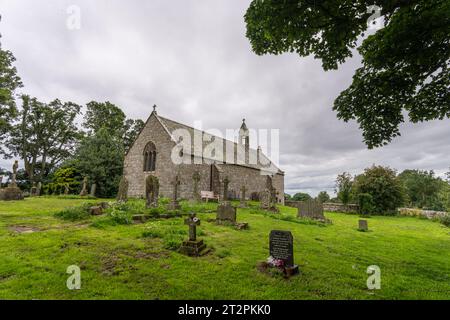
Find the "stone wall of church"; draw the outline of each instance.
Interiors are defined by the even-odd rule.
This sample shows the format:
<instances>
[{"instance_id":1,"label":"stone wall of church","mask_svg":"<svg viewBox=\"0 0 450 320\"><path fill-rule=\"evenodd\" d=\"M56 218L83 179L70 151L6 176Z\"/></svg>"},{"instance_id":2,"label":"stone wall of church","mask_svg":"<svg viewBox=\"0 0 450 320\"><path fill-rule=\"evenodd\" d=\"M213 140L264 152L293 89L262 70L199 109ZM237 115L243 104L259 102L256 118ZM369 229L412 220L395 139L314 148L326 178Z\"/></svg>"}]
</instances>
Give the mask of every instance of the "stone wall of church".
<instances>
[{"instance_id":1,"label":"stone wall of church","mask_svg":"<svg viewBox=\"0 0 450 320\"><path fill-rule=\"evenodd\" d=\"M128 195L131 197L143 197L145 192L145 180L148 175L152 174L158 177L160 181L160 194L167 195L170 193L170 181L174 178L175 166L171 160L171 150L175 144L170 138L163 127L159 122L156 117L150 116L146 125L125 157L124 166L124 175L127 179L129 183ZM155 144L157 153L156 160L155 172L143 172L144 160L143 151L148 142L151 141Z\"/></svg>"},{"instance_id":2,"label":"stone wall of church","mask_svg":"<svg viewBox=\"0 0 450 320\"><path fill-rule=\"evenodd\" d=\"M267 177L266 175L262 175L260 170L236 165L230 165L224 164L219 166L221 170L221 184L223 187L223 179L228 176L230 181L229 186L229 191L235 193L239 198L241 193L241 188L244 184L247 188L246 195L248 199L253 192L261 192L265 190ZM279 203L284 204L284 176L277 174L273 179L273 185L279 193L278 197Z\"/></svg>"}]
</instances>

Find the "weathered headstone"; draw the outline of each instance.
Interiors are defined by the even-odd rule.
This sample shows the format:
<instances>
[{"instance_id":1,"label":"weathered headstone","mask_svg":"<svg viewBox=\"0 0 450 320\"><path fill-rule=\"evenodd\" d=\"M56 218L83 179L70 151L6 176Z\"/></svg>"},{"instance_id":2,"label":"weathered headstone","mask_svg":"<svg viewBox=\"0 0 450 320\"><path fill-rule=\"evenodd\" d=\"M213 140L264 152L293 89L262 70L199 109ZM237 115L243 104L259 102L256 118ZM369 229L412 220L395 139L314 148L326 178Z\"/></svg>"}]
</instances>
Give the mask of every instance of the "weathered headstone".
<instances>
[{"instance_id":1,"label":"weathered headstone","mask_svg":"<svg viewBox=\"0 0 450 320\"><path fill-rule=\"evenodd\" d=\"M193 175L193 200L196 202L200 202L201 200L201 194L199 188L199 184L201 177L198 171L195 171Z\"/></svg>"},{"instance_id":2,"label":"weathered headstone","mask_svg":"<svg viewBox=\"0 0 450 320\"><path fill-rule=\"evenodd\" d=\"M102 215L103 213L103 208L100 206L92 206L91 208L90 206L89 213L92 215Z\"/></svg>"},{"instance_id":3,"label":"weathered headstone","mask_svg":"<svg viewBox=\"0 0 450 320\"><path fill-rule=\"evenodd\" d=\"M117 201L122 202L126 202L128 199L128 191L129 185L128 180L124 177L126 176L122 176L120 181L119 184L117 198L116 196Z\"/></svg>"},{"instance_id":4,"label":"weathered headstone","mask_svg":"<svg viewBox=\"0 0 450 320\"><path fill-rule=\"evenodd\" d=\"M173 194L171 202L169 205L169 210L177 210L181 209L181 207L178 200L179 187L181 184L180 180L178 175L177 174L172 182L173 190Z\"/></svg>"},{"instance_id":5,"label":"weathered headstone","mask_svg":"<svg viewBox=\"0 0 450 320\"><path fill-rule=\"evenodd\" d=\"M17 177L18 161L19 160L15 160L14 164L13 165L13 170L11 182L9 186L12 187L17 187L16 179Z\"/></svg>"},{"instance_id":6,"label":"weathered headstone","mask_svg":"<svg viewBox=\"0 0 450 320\"><path fill-rule=\"evenodd\" d=\"M223 203L227 203L229 198L229 191L228 189L230 181L228 178L229 177L225 177L223 181L223 190L222 201Z\"/></svg>"},{"instance_id":7,"label":"weathered headstone","mask_svg":"<svg viewBox=\"0 0 450 320\"><path fill-rule=\"evenodd\" d=\"M266 189L260 193L260 205L261 209L268 210L270 207L270 191L267 189Z\"/></svg>"},{"instance_id":8,"label":"weathered headstone","mask_svg":"<svg viewBox=\"0 0 450 320\"><path fill-rule=\"evenodd\" d=\"M217 209L216 222L219 224L226 222L231 223L236 223L236 208L234 207L229 203L224 203L220 205L219 205Z\"/></svg>"},{"instance_id":9,"label":"weathered headstone","mask_svg":"<svg viewBox=\"0 0 450 320\"><path fill-rule=\"evenodd\" d=\"M41 194L42 187L42 183L39 181L37 185L36 196L40 196Z\"/></svg>"},{"instance_id":10,"label":"weathered headstone","mask_svg":"<svg viewBox=\"0 0 450 320\"><path fill-rule=\"evenodd\" d=\"M6 188L0 190L0 200L9 201L19 200L23 200L24 196L22 192L18 187L16 181L17 172L18 166L18 161L16 160L13 165L13 170L12 177L10 182Z\"/></svg>"},{"instance_id":11,"label":"weathered headstone","mask_svg":"<svg viewBox=\"0 0 450 320\"><path fill-rule=\"evenodd\" d=\"M232 206L230 202L228 200L228 188L230 181L227 176L223 181L223 189L222 202L217 208L216 223L221 224L226 223L230 223L235 224L236 222L236 208Z\"/></svg>"},{"instance_id":12,"label":"weathered headstone","mask_svg":"<svg viewBox=\"0 0 450 320\"><path fill-rule=\"evenodd\" d=\"M197 240L196 227L200 225L200 219L196 217L196 216L193 212L189 218L185 219L185 225L189 225L189 238L187 241L183 241L182 245L180 248L180 252L189 256L200 256L205 254L209 251L203 241L204 240Z\"/></svg>"},{"instance_id":13,"label":"weathered headstone","mask_svg":"<svg viewBox=\"0 0 450 320\"><path fill-rule=\"evenodd\" d=\"M65 184L64 187L64 195L68 195L70 190L69 189L69 184Z\"/></svg>"},{"instance_id":14,"label":"weathered headstone","mask_svg":"<svg viewBox=\"0 0 450 320\"><path fill-rule=\"evenodd\" d=\"M270 256L274 259L283 261L284 270L287 276L290 276L298 273L298 266L294 264L293 243L293 237L291 231L271 230L269 237L269 244Z\"/></svg>"},{"instance_id":15,"label":"weathered headstone","mask_svg":"<svg viewBox=\"0 0 450 320\"><path fill-rule=\"evenodd\" d=\"M88 186L87 188L88 178L86 177L83 178L81 193L80 191L80 194L78 195L83 196L87 196L88 194L88 189L87 191Z\"/></svg>"},{"instance_id":16,"label":"weathered headstone","mask_svg":"<svg viewBox=\"0 0 450 320\"><path fill-rule=\"evenodd\" d=\"M37 194L37 189L36 182L33 182L32 185L30 192L30 195L31 197L35 197Z\"/></svg>"},{"instance_id":17,"label":"weathered headstone","mask_svg":"<svg viewBox=\"0 0 450 320\"><path fill-rule=\"evenodd\" d=\"M91 197L95 197L96 191L97 186L96 183L94 183L91 185L90 194Z\"/></svg>"},{"instance_id":18,"label":"weathered headstone","mask_svg":"<svg viewBox=\"0 0 450 320\"><path fill-rule=\"evenodd\" d=\"M159 189L159 180L156 176L150 175L146 178L145 188L146 206L146 208L157 207L158 207ZM127 185L128 187L128 182Z\"/></svg>"},{"instance_id":19,"label":"weathered headstone","mask_svg":"<svg viewBox=\"0 0 450 320\"><path fill-rule=\"evenodd\" d=\"M368 231L368 222L369 221L365 220L360 219L359 222L359 226L358 230L361 231Z\"/></svg>"},{"instance_id":20,"label":"weathered headstone","mask_svg":"<svg viewBox=\"0 0 450 320\"><path fill-rule=\"evenodd\" d=\"M247 192L246 186L242 186L241 189L240 201L240 205L238 205L242 208L246 208L247 207L246 196L246 190Z\"/></svg>"},{"instance_id":21,"label":"weathered headstone","mask_svg":"<svg viewBox=\"0 0 450 320\"><path fill-rule=\"evenodd\" d=\"M320 202L316 200L310 200L306 201L302 201L298 203L298 217L303 218L308 218L313 219L315 220L326 221L326 219L323 212L323 204Z\"/></svg>"}]
</instances>

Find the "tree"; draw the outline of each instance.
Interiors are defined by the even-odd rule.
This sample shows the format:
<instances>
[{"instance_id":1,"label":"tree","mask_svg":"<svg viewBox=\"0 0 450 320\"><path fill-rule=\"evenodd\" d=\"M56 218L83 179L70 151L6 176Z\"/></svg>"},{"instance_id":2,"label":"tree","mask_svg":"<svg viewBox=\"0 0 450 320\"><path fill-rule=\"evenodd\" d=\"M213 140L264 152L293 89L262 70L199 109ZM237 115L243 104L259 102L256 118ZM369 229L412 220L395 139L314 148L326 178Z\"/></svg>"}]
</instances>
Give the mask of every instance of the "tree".
<instances>
[{"instance_id":1,"label":"tree","mask_svg":"<svg viewBox=\"0 0 450 320\"><path fill-rule=\"evenodd\" d=\"M379 0L375 1L361 0L324 0L320 1L302 0L253 0L246 13L247 34L255 54L280 54L284 52L295 52L301 56L314 55L315 58L321 59L324 70L335 69L348 58L369 26L368 21L377 9L384 20L384 27L364 39L358 49L362 57L362 67L357 70L350 87L343 91L335 101L333 109L337 112L337 117L345 121L356 120L363 132L363 138L369 148L385 145L400 134L398 125L404 121L404 114L408 114L410 121L417 122L450 117L450 74L449 70L450 48L449 34L450 16L450 2L446 0Z\"/></svg>"},{"instance_id":2,"label":"tree","mask_svg":"<svg viewBox=\"0 0 450 320\"><path fill-rule=\"evenodd\" d=\"M30 181L33 182L42 181L48 171L52 169L72 154L79 138L80 134L74 122L75 117L80 113L80 106L70 102L63 103L57 99L47 104L40 102L35 98L24 95L22 97L22 107L19 113L19 121L15 124L11 130L10 137L7 142L7 146L10 151L9 155L19 156L24 162L24 167Z\"/></svg>"},{"instance_id":3,"label":"tree","mask_svg":"<svg viewBox=\"0 0 450 320\"><path fill-rule=\"evenodd\" d=\"M105 197L111 197L116 195L120 178L122 174L124 155L124 150L122 140L116 136L109 133L108 129L102 127L93 135L85 137L81 142L72 161L68 165L74 166L83 176L87 176L91 184L95 183L97 187L96 191L98 196Z\"/></svg>"},{"instance_id":4,"label":"tree","mask_svg":"<svg viewBox=\"0 0 450 320\"><path fill-rule=\"evenodd\" d=\"M365 169L364 173L356 176L353 185L355 195L364 194L369 194L372 198L374 212L380 214L391 213L395 211L399 206L403 205L405 196L403 187L399 179L396 175L396 172L388 167L378 166L375 165L370 168Z\"/></svg>"},{"instance_id":5,"label":"tree","mask_svg":"<svg viewBox=\"0 0 450 320\"><path fill-rule=\"evenodd\" d=\"M349 204L349 203L351 199L353 180L352 182L352 177L349 173L345 172L343 172L343 173L337 176L336 181L335 187L335 191L340 201L345 205Z\"/></svg>"},{"instance_id":6,"label":"tree","mask_svg":"<svg viewBox=\"0 0 450 320\"><path fill-rule=\"evenodd\" d=\"M108 101L103 103L92 101L87 104L87 111L84 117L83 127L87 129L89 135L94 135L102 128L106 128L110 134L118 137L123 140L124 147L126 151L130 148L137 136L145 125L143 121L139 119L135 120L131 119L126 119L126 116L122 110L117 106Z\"/></svg>"},{"instance_id":7,"label":"tree","mask_svg":"<svg viewBox=\"0 0 450 320\"><path fill-rule=\"evenodd\" d=\"M285 200L290 201L288 200L292 200L292 196L289 194L285 193L284 196Z\"/></svg>"},{"instance_id":8,"label":"tree","mask_svg":"<svg viewBox=\"0 0 450 320\"><path fill-rule=\"evenodd\" d=\"M293 201L307 201L312 199L312 198L309 194L300 192L298 193L296 193L292 198Z\"/></svg>"},{"instance_id":9,"label":"tree","mask_svg":"<svg viewBox=\"0 0 450 320\"><path fill-rule=\"evenodd\" d=\"M439 198L439 194L444 186L445 182L441 179L435 176L433 171L409 170L405 170L398 176L406 192L408 202L410 206L422 208L442 209L443 205Z\"/></svg>"},{"instance_id":10,"label":"tree","mask_svg":"<svg viewBox=\"0 0 450 320\"><path fill-rule=\"evenodd\" d=\"M94 135L96 133L102 128L106 128L108 132L112 135L123 136L124 129L126 117L122 110L118 107L108 101L103 103L92 101L87 104L87 110L84 119L83 127L85 127L90 135Z\"/></svg>"},{"instance_id":11,"label":"tree","mask_svg":"<svg viewBox=\"0 0 450 320\"><path fill-rule=\"evenodd\" d=\"M145 125L144 121L143 121L139 119L135 120L131 119L127 119L125 122L124 131L124 145L125 151L128 151Z\"/></svg>"},{"instance_id":12,"label":"tree","mask_svg":"<svg viewBox=\"0 0 450 320\"><path fill-rule=\"evenodd\" d=\"M322 191L318 194L317 199L318 201L322 203L328 202L330 199L330 197L326 191Z\"/></svg>"},{"instance_id":13,"label":"tree","mask_svg":"<svg viewBox=\"0 0 450 320\"><path fill-rule=\"evenodd\" d=\"M15 58L11 52L6 50L1 50L1 42L0 44L0 154L2 154L6 151L3 148L7 133L11 130L12 122L17 117L17 110L15 100L15 90L22 86L21 80L17 73L16 67L13 66Z\"/></svg>"}]
</instances>

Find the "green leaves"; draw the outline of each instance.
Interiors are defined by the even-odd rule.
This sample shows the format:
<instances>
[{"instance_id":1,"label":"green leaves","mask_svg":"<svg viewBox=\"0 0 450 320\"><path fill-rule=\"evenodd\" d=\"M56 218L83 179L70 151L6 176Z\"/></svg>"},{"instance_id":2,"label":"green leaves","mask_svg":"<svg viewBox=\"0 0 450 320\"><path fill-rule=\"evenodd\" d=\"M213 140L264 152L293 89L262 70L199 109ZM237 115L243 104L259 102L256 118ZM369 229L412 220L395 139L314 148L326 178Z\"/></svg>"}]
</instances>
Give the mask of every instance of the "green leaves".
<instances>
[{"instance_id":1,"label":"green leaves","mask_svg":"<svg viewBox=\"0 0 450 320\"><path fill-rule=\"evenodd\" d=\"M345 121L356 120L363 132L363 138L369 149L387 144L399 134L399 124L405 121L404 114L413 122L450 118L450 2L445 0L391 1L349 1L345 0L301 1L288 0L284 1L268 0L260 1L254 0L246 12L247 34L255 54L280 54L284 52L295 52L302 56L314 55L315 58L321 59L324 70L335 69L348 58L361 35L367 28L367 20L372 13L367 11L370 5L379 5L386 26L364 40L358 50L363 59L363 66L356 71L351 86L342 92L335 101L333 109L337 112L337 117Z\"/></svg>"}]
</instances>

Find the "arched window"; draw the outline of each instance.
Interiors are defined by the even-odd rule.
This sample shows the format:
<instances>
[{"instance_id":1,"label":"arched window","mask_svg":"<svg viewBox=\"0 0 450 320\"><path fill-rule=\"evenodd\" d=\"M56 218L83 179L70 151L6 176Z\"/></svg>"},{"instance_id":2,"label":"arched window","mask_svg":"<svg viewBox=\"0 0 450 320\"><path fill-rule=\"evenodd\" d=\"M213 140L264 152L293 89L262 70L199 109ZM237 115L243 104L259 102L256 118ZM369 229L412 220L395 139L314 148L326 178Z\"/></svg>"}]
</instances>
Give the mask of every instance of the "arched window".
<instances>
[{"instance_id":1,"label":"arched window","mask_svg":"<svg viewBox=\"0 0 450 320\"><path fill-rule=\"evenodd\" d=\"M155 144L153 142L149 142L144 149L144 163L143 170L147 172L150 171L155 171L156 163L156 154L157 156Z\"/></svg>"}]
</instances>

